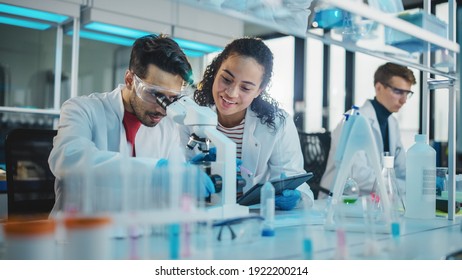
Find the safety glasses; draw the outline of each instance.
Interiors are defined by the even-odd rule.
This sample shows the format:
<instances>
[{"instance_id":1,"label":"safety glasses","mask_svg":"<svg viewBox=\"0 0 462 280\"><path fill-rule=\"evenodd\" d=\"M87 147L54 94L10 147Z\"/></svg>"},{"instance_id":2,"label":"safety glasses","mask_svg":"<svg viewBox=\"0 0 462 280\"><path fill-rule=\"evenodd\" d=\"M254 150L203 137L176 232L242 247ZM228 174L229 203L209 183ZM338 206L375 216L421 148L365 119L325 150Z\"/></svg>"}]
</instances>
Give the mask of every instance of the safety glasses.
<instances>
[{"instance_id":1,"label":"safety glasses","mask_svg":"<svg viewBox=\"0 0 462 280\"><path fill-rule=\"evenodd\" d=\"M408 99L409 98L413 95L413 91L401 89L397 88L392 86L387 83L383 83L384 86L390 88L394 94L400 95L401 96L405 95Z\"/></svg>"},{"instance_id":2,"label":"safety glasses","mask_svg":"<svg viewBox=\"0 0 462 280\"><path fill-rule=\"evenodd\" d=\"M245 217L227 219L223 220L213 223L213 230L215 237L215 242L228 244L243 243L250 242L254 241L261 236L262 225L263 219L261 216L249 216Z\"/></svg>"},{"instance_id":3,"label":"safety glasses","mask_svg":"<svg viewBox=\"0 0 462 280\"><path fill-rule=\"evenodd\" d=\"M144 101L155 104L157 104L159 99L163 99L166 97L172 102L176 100L182 94L184 90L178 91L173 90L164 88L159 86L149 84L141 80L137 75L133 73L134 79L134 83L136 95Z\"/></svg>"}]
</instances>

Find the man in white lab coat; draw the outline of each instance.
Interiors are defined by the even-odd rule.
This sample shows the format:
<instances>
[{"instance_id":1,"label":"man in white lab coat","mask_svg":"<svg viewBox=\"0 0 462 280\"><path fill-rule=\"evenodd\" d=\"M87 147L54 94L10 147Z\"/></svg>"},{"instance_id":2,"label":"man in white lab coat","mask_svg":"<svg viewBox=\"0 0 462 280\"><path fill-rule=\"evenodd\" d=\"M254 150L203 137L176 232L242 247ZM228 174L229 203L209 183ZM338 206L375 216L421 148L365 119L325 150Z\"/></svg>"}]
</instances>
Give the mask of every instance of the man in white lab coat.
<instances>
[{"instance_id":1,"label":"man in white lab coat","mask_svg":"<svg viewBox=\"0 0 462 280\"><path fill-rule=\"evenodd\" d=\"M49 157L50 169L56 177L55 187L56 201L52 214L63 208L63 183L67 176L77 170L96 175L84 174L95 180L102 174L109 175L102 179L107 185L119 184L123 181L122 171L128 169L150 175L159 163L169 159L184 160L184 152L180 143L177 126L170 118L165 118L166 112L157 102L156 96L164 95L170 98L179 94L184 86L192 83L192 70L187 58L176 42L164 35L149 35L137 39L133 45L128 69L125 73L124 82L111 92L99 93L73 98L65 102L62 106L57 135L54 140L54 145ZM132 185L137 178L134 175L128 182Z\"/></svg>"},{"instance_id":2,"label":"man in white lab coat","mask_svg":"<svg viewBox=\"0 0 462 280\"><path fill-rule=\"evenodd\" d=\"M403 191L405 178L405 151L403 147L398 123L396 119L392 114L398 112L412 94L411 87L416 81L412 71L406 67L391 63L386 63L378 68L374 75L375 98L371 100L367 100L359 109L359 113L367 118L370 123L373 135L377 149L380 153L379 157L382 162L384 152L389 152L389 156L394 156L394 167L397 179L400 183L400 187ZM354 158L350 159L353 163L350 173L350 177L357 183L360 193L369 193L372 191L376 177L372 165L368 162L368 158L364 151L357 152ZM336 126L332 133L331 147L325 172L321 181L321 186L332 191L337 169L335 165L335 157L341 132L343 125L343 121Z\"/></svg>"}]
</instances>

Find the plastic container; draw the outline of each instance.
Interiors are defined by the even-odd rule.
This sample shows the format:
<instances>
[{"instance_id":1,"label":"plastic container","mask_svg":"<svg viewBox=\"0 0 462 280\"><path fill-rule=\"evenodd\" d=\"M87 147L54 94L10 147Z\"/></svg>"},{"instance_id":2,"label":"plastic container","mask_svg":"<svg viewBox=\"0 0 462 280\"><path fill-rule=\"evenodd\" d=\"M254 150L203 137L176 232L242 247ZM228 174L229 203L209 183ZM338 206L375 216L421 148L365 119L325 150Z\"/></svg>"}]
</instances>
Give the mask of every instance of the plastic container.
<instances>
[{"instance_id":1,"label":"plastic container","mask_svg":"<svg viewBox=\"0 0 462 280\"><path fill-rule=\"evenodd\" d=\"M6 247L6 253L5 258L9 260L51 260L56 258L55 242L54 237L56 226L55 220L38 220L36 221L14 221L5 223L3 227Z\"/></svg>"},{"instance_id":2,"label":"plastic container","mask_svg":"<svg viewBox=\"0 0 462 280\"><path fill-rule=\"evenodd\" d=\"M447 189L447 184L448 176L447 178L448 168L446 167L437 167L436 170L436 194L437 196L441 196L443 191L446 191Z\"/></svg>"},{"instance_id":3,"label":"plastic container","mask_svg":"<svg viewBox=\"0 0 462 280\"><path fill-rule=\"evenodd\" d=\"M274 230L275 208L275 191L274 187L270 182L266 182L262 188L260 193L261 197L260 201L261 205L260 210L260 215L264 218L262 232L262 236L274 236Z\"/></svg>"},{"instance_id":4,"label":"plastic container","mask_svg":"<svg viewBox=\"0 0 462 280\"><path fill-rule=\"evenodd\" d=\"M418 134L415 137L415 144L409 148L406 154L406 192L405 201L406 209L405 216L411 218L431 219L435 217L436 201L436 151L426 142L426 135Z\"/></svg>"},{"instance_id":5,"label":"plastic container","mask_svg":"<svg viewBox=\"0 0 462 280\"><path fill-rule=\"evenodd\" d=\"M64 255L65 259L90 260L107 259L111 259L110 240L110 225L111 221L109 217L101 216L88 216L83 217L69 217L64 220L65 229L66 229L67 242Z\"/></svg>"},{"instance_id":6,"label":"plastic container","mask_svg":"<svg viewBox=\"0 0 462 280\"><path fill-rule=\"evenodd\" d=\"M315 14L314 18L314 22L316 22L316 26L314 27L321 28L325 28L329 29L331 28L342 27L344 23L343 22L346 12L336 8L327 8L325 9L319 9Z\"/></svg>"},{"instance_id":7,"label":"plastic container","mask_svg":"<svg viewBox=\"0 0 462 280\"><path fill-rule=\"evenodd\" d=\"M448 27L446 23L435 16L431 14L428 14L423 11L419 11L415 13L404 12L399 14L398 17L404 20L420 27L425 30L427 30L440 36L446 39L447 37L447 31ZM396 47L412 53L415 52L422 52L426 51L427 43L408 34L395 30L391 28L385 28L385 43ZM432 45L431 50L433 51L437 49L438 46Z\"/></svg>"}]
</instances>

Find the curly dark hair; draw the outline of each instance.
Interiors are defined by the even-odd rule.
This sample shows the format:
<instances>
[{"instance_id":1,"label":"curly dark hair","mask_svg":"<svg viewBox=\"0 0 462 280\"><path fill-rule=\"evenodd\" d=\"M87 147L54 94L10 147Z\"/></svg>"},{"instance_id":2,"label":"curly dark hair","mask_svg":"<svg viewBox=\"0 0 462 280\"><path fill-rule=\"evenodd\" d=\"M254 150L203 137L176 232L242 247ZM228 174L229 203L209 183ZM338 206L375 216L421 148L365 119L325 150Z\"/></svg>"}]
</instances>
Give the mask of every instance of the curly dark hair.
<instances>
[{"instance_id":1,"label":"curly dark hair","mask_svg":"<svg viewBox=\"0 0 462 280\"><path fill-rule=\"evenodd\" d=\"M262 124L265 124L272 129L276 130L275 118L278 117L284 122L285 118L283 112L279 107L278 102L268 94L267 89L271 80L273 68L273 55L271 51L260 38L245 37L235 40L228 44L222 52L214 58L210 65L207 66L202 80L198 85L194 95L194 99L200 106L212 106L215 104L212 92L212 87L217 73L223 62L232 55L235 55L253 58L263 67L264 71L262 82L260 86L262 90L261 94L253 100L250 106L251 110L256 113Z\"/></svg>"},{"instance_id":2,"label":"curly dark hair","mask_svg":"<svg viewBox=\"0 0 462 280\"><path fill-rule=\"evenodd\" d=\"M186 56L178 44L166 34L155 35L151 34L139 38L134 42L131 53L129 64L129 69L141 78L145 78L147 73L147 68L149 64L154 64L162 70L175 75L180 75L186 83L193 84L192 68Z\"/></svg>"}]
</instances>

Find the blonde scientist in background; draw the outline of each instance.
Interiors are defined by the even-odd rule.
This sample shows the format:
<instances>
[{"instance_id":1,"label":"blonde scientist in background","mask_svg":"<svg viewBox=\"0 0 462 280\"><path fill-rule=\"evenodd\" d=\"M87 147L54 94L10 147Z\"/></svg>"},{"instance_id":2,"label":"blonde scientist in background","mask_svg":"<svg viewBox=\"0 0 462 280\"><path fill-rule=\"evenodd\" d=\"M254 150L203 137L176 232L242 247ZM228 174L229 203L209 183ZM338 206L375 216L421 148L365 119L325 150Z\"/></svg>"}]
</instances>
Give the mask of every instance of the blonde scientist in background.
<instances>
[{"instance_id":1,"label":"blonde scientist in background","mask_svg":"<svg viewBox=\"0 0 462 280\"><path fill-rule=\"evenodd\" d=\"M208 106L216 110L218 117L218 130L222 132L236 143L237 159L242 162L240 175L247 181L243 189L237 191L244 193L255 184L281 178L306 172L303 167L303 158L297 130L292 118L282 109L278 107L277 103L266 91L271 79L273 66L273 54L260 38L240 38L229 43L225 48L212 62L206 69L203 78L194 94L194 99L200 106ZM289 210L302 205L311 207L313 203L313 194L308 184L304 183L295 190L285 190L283 194L276 197L276 209ZM186 128L181 135L182 143L187 143L190 133ZM195 155L194 150L190 156Z\"/></svg>"}]
</instances>

